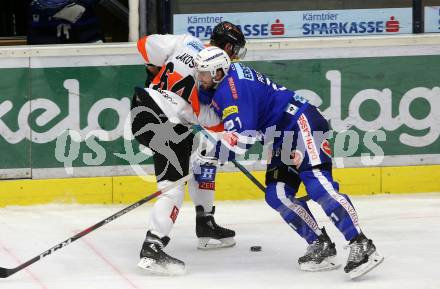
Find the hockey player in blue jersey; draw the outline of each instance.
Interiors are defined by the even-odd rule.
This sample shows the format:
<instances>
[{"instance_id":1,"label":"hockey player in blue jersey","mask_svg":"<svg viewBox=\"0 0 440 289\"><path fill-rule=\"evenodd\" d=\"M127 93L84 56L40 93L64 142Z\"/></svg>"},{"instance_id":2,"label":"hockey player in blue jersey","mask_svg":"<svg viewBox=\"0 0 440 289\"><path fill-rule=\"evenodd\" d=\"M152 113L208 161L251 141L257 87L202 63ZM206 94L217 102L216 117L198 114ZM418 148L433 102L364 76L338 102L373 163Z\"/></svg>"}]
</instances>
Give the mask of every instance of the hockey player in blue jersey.
<instances>
[{"instance_id":1,"label":"hockey player in blue jersey","mask_svg":"<svg viewBox=\"0 0 440 289\"><path fill-rule=\"evenodd\" d=\"M295 196L301 182L305 185L306 190L311 199L320 205L349 243L350 251L344 271L354 278L361 276L379 264L384 259L376 250L372 240L368 239L361 230L357 214L348 196L340 193L338 183L333 180L330 150L326 136L329 130L328 123L316 107L294 92L276 84L264 75L238 62L231 64L227 55L221 50L215 47L208 47L201 51L196 58L196 64L200 89L201 101L210 102L213 109L223 121L225 129L213 154L221 161L234 155L243 153L257 139L265 144L272 143L272 155L266 171L266 201L273 209L277 210L285 221L309 244L306 254L298 260L301 270L318 271L338 268L335 261L336 251L335 247L323 228L319 227L306 202L297 200ZM198 160L203 164L203 156Z\"/></svg>"}]
</instances>

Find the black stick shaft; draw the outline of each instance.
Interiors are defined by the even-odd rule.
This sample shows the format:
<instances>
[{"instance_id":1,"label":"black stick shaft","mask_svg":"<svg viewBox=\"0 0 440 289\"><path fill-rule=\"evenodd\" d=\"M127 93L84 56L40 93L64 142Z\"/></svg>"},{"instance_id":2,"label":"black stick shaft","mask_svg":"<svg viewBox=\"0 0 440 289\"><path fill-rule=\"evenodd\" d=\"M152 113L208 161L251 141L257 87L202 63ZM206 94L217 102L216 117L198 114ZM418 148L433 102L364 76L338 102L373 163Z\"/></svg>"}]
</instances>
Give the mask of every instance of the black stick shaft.
<instances>
[{"instance_id":1,"label":"black stick shaft","mask_svg":"<svg viewBox=\"0 0 440 289\"><path fill-rule=\"evenodd\" d=\"M191 175L189 174L165 188L154 193L144 198L121 210L112 215L105 219L91 226L71 237L49 249L45 251L17 267L9 269L0 267L0 278L6 278L15 273L25 268L58 250L65 247L73 242L97 229L106 224L111 222L134 209L155 198L165 192L175 187L180 184L185 182L189 179Z\"/></svg>"}]
</instances>

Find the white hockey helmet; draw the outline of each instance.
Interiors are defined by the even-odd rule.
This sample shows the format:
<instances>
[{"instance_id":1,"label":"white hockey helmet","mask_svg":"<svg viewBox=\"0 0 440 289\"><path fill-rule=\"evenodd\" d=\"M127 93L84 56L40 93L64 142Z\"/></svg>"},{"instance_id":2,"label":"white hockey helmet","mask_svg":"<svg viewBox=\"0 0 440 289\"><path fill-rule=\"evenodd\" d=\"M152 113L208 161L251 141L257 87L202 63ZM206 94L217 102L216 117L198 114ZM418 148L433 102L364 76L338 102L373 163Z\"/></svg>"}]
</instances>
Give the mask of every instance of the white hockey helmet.
<instances>
[{"instance_id":1,"label":"white hockey helmet","mask_svg":"<svg viewBox=\"0 0 440 289\"><path fill-rule=\"evenodd\" d=\"M224 77L220 80L215 81L215 77L218 69L222 69L225 77L227 75L230 67L231 61L227 53L223 50L219 48L214 46L210 46L200 51L197 55L195 59L195 66L198 72L209 72L215 83L220 82Z\"/></svg>"}]
</instances>

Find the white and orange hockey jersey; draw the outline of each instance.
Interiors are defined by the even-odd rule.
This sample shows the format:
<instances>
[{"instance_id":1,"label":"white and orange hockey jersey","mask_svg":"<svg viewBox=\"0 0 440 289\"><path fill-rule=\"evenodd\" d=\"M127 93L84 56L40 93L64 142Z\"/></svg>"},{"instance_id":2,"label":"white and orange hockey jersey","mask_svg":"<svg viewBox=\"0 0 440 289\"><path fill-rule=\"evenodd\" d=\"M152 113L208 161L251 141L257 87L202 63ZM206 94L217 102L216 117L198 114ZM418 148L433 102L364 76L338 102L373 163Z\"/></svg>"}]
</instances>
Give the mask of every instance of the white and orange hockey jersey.
<instances>
[{"instance_id":1,"label":"white and orange hockey jersey","mask_svg":"<svg viewBox=\"0 0 440 289\"><path fill-rule=\"evenodd\" d=\"M211 130L218 131L223 130L223 126L219 120L213 119L211 113L205 115L203 111L212 111L201 108L198 97L195 65L194 60L199 51L203 49L204 45L200 39L187 34L175 35L168 34L164 35L154 34L142 38L138 40L137 45L138 50L144 59L146 63L161 67L160 71L154 78L149 87L153 89L167 90L175 93L190 103L200 123Z\"/></svg>"}]
</instances>

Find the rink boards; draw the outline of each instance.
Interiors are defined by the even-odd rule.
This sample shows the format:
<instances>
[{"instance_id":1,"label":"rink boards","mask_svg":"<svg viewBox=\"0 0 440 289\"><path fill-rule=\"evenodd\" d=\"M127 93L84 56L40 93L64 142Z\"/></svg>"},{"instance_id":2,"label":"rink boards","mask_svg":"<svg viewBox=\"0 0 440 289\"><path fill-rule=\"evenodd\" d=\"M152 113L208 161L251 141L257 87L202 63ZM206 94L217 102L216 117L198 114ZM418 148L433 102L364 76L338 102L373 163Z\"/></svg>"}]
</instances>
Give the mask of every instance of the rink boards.
<instances>
[{"instance_id":1,"label":"rink boards","mask_svg":"<svg viewBox=\"0 0 440 289\"><path fill-rule=\"evenodd\" d=\"M34 204L52 201L88 203L123 203L133 201L155 190L154 182L143 181L134 175L152 174L151 152L141 149L130 134L128 114L133 87L144 82L144 67L133 43L125 44L83 45L63 46L62 50L54 46L11 47L0 48L0 151L0 205ZM440 36L427 34L389 37L351 37L308 39L251 40L246 60L249 65L268 75L270 79L295 90L320 108L329 119L333 132L330 139L333 149L337 178L341 184L341 190L349 194L367 194L439 191L440 136ZM262 194L241 173L222 168L217 181L217 199L230 200L263 198ZM264 164L260 162L255 165L244 164L263 181ZM258 158L264 158L264 153L258 145L251 153Z\"/></svg>"},{"instance_id":2,"label":"rink boards","mask_svg":"<svg viewBox=\"0 0 440 289\"><path fill-rule=\"evenodd\" d=\"M132 203L156 191L156 183L143 180L136 176L115 176L113 177L77 178L33 180L8 180L0 182L0 207L11 205L28 205L55 202L60 203L107 204ZM411 166L407 167L347 168L334 170L336 180L340 183L341 192L351 195L394 194L402 193L435 192L440 191L440 166ZM264 194L240 172L222 172L217 174L216 185L216 200L247 200L264 199ZM264 172L260 171L253 173L264 184ZM299 197L305 194L304 187L300 187ZM188 192L185 199L189 201Z\"/></svg>"}]
</instances>

